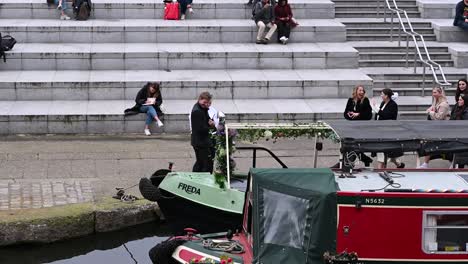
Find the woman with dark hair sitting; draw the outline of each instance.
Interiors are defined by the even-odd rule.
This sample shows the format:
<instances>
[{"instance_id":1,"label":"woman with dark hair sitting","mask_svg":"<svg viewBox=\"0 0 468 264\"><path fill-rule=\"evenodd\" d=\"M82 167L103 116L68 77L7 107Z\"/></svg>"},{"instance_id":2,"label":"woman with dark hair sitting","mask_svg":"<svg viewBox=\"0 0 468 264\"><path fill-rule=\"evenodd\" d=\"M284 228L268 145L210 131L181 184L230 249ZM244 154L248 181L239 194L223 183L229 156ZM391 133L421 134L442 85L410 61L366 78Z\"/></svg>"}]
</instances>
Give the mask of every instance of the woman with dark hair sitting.
<instances>
[{"instance_id":1,"label":"woman with dark hair sitting","mask_svg":"<svg viewBox=\"0 0 468 264\"><path fill-rule=\"evenodd\" d=\"M163 102L159 83L147 83L138 93L135 100L138 108L141 113L146 113L147 115L144 132L148 136L152 134L149 129L149 125L154 121L158 122L157 123L158 127L162 127L163 125L162 121L159 118L158 113L161 114L162 112L160 108L162 103Z\"/></svg>"},{"instance_id":2,"label":"woman with dark hair sitting","mask_svg":"<svg viewBox=\"0 0 468 264\"><path fill-rule=\"evenodd\" d=\"M381 92L382 101L379 108L374 101L372 107L373 111L376 113L375 120L396 120L398 116L398 106L394 99L398 98L398 94L393 92L390 88L384 88ZM395 164L397 168L404 168L406 165L397 158L403 155L402 153L392 153L388 155L391 162ZM378 166L379 170L385 168L385 157L384 153L377 153Z\"/></svg>"},{"instance_id":3,"label":"woman with dark hair sitting","mask_svg":"<svg viewBox=\"0 0 468 264\"><path fill-rule=\"evenodd\" d=\"M457 87L455 95L455 102L458 102L460 96L462 96L468 94L468 90L467 89L468 83L467 79L461 78L463 79L458 80L457 85Z\"/></svg>"},{"instance_id":4,"label":"woman with dark hair sitting","mask_svg":"<svg viewBox=\"0 0 468 264\"><path fill-rule=\"evenodd\" d=\"M468 120L468 106L467 108L468 100L468 95L464 95L460 97L459 98L457 103L453 108L451 112L450 119L451 120Z\"/></svg>"}]
</instances>

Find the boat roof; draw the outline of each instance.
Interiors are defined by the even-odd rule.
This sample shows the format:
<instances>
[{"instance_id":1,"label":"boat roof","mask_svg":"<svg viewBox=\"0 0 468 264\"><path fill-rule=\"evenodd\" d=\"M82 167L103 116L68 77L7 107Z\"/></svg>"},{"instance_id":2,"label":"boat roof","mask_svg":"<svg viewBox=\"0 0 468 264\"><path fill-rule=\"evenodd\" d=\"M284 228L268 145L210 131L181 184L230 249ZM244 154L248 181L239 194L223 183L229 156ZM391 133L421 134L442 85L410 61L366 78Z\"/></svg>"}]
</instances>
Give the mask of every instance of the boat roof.
<instances>
[{"instance_id":1,"label":"boat roof","mask_svg":"<svg viewBox=\"0 0 468 264\"><path fill-rule=\"evenodd\" d=\"M422 192L435 189L440 190L449 190L453 191L468 190L468 171L414 171L400 171L396 172L390 172L389 175L397 185L402 185L397 189L408 189L419 190ZM338 185L339 191L359 192L365 190L374 190L377 192L384 192L383 188L388 185L388 182L379 175L380 172L369 170L363 170L363 171L353 173L354 178L348 177L342 177L340 172L335 173L335 179ZM391 185L386 188L395 189Z\"/></svg>"},{"instance_id":2,"label":"boat roof","mask_svg":"<svg viewBox=\"0 0 468 264\"><path fill-rule=\"evenodd\" d=\"M367 152L386 152L399 151L408 152L415 151L423 155L430 154L437 154L451 152L468 152L468 121L461 120L423 121L404 121L396 120L374 121L342 121L331 121L327 123L334 131L338 136L342 145L342 152L356 151Z\"/></svg>"}]
</instances>

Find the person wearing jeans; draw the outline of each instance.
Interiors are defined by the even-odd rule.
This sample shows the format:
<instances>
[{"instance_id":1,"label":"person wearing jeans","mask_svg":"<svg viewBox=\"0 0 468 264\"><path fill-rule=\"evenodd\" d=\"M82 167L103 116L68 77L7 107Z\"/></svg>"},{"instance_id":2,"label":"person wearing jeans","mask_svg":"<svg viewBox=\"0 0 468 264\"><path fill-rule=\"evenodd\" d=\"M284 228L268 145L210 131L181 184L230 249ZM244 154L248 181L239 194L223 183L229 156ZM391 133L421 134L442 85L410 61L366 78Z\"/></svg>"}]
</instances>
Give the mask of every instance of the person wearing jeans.
<instances>
[{"instance_id":1,"label":"person wearing jeans","mask_svg":"<svg viewBox=\"0 0 468 264\"><path fill-rule=\"evenodd\" d=\"M456 5L455 16L453 24L455 26L457 26L465 31L467 31L468 33L468 0L462 0Z\"/></svg>"},{"instance_id":2,"label":"person wearing jeans","mask_svg":"<svg viewBox=\"0 0 468 264\"><path fill-rule=\"evenodd\" d=\"M146 113L147 115L144 132L147 136L151 135L149 128L150 124L154 121L158 122L157 123L158 127L162 127L163 125L162 121L159 118L158 112L162 114L161 108L162 102L162 97L159 83L147 83L138 93L136 97L135 101L137 105L136 106L140 113Z\"/></svg>"},{"instance_id":3,"label":"person wearing jeans","mask_svg":"<svg viewBox=\"0 0 468 264\"><path fill-rule=\"evenodd\" d=\"M61 14L60 19L63 20L70 20L70 17L66 15L65 11L68 9L68 4L67 0L55 0L55 4L57 5L57 9L61 11Z\"/></svg>"},{"instance_id":4,"label":"person wearing jeans","mask_svg":"<svg viewBox=\"0 0 468 264\"><path fill-rule=\"evenodd\" d=\"M275 20L274 9L272 5L269 0L262 0L261 2L259 1L254 8L254 16L255 22L258 27L258 31L256 41L257 44L267 44L276 30L278 26L275 24ZM266 26L270 29L264 37L263 37Z\"/></svg>"}]
</instances>

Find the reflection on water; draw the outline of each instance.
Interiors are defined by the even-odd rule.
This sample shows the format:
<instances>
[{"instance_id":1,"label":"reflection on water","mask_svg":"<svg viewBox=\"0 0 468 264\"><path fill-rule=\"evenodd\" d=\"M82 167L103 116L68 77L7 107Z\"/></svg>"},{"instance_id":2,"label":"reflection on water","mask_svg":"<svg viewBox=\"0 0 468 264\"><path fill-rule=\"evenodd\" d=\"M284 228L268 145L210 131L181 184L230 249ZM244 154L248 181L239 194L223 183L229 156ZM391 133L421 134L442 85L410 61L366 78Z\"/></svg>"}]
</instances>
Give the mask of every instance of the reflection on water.
<instances>
[{"instance_id":1,"label":"reflection on water","mask_svg":"<svg viewBox=\"0 0 468 264\"><path fill-rule=\"evenodd\" d=\"M40 245L24 245L4 248L0 248L0 264L31 264L42 263L65 264L92 264L96 263L129 264L133 263L144 264L151 263L148 254L149 250L158 243L170 236L170 231L166 226L156 222L145 224L114 232L96 234L80 238L55 243Z\"/></svg>"}]
</instances>

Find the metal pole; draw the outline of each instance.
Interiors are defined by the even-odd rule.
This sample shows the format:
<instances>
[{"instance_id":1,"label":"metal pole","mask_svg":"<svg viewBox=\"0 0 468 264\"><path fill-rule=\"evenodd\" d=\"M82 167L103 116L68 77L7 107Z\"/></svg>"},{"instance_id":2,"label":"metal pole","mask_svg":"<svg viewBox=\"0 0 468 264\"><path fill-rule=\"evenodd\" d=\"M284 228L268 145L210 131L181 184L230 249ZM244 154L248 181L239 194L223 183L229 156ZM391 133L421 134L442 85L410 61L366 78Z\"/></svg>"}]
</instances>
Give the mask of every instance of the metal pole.
<instances>
[{"instance_id":1,"label":"metal pole","mask_svg":"<svg viewBox=\"0 0 468 264\"><path fill-rule=\"evenodd\" d=\"M391 23L390 36L390 40L392 43L393 39L393 11L391 14Z\"/></svg>"},{"instance_id":2,"label":"metal pole","mask_svg":"<svg viewBox=\"0 0 468 264\"><path fill-rule=\"evenodd\" d=\"M401 47L401 36L402 26L400 22L399 24L398 39L398 47Z\"/></svg>"},{"instance_id":3,"label":"metal pole","mask_svg":"<svg viewBox=\"0 0 468 264\"><path fill-rule=\"evenodd\" d=\"M414 73L416 73L417 61L417 48L415 45L414 50L415 48L414 53ZM417 43L414 44L417 45Z\"/></svg>"},{"instance_id":4,"label":"metal pole","mask_svg":"<svg viewBox=\"0 0 468 264\"><path fill-rule=\"evenodd\" d=\"M422 93L422 97L426 96L425 95L425 79L426 65L424 65L423 68L423 82Z\"/></svg>"},{"instance_id":5,"label":"metal pole","mask_svg":"<svg viewBox=\"0 0 468 264\"><path fill-rule=\"evenodd\" d=\"M314 157L313 168L317 168L317 157L318 159L317 154L318 156L317 144L318 138L316 134L314 137Z\"/></svg>"},{"instance_id":6,"label":"metal pole","mask_svg":"<svg viewBox=\"0 0 468 264\"><path fill-rule=\"evenodd\" d=\"M381 16L380 15L380 8L381 0L378 0L377 3L377 17Z\"/></svg>"},{"instance_id":7,"label":"metal pole","mask_svg":"<svg viewBox=\"0 0 468 264\"><path fill-rule=\"evenodd\" d=\"M386 18L387 20L387 8L388 7L384 6L384 23L388 22L387 21Z\"/></svg>"},{"instance_id":8,"label":"metal pole","mask_svg":"<svg viewBox=\"0 0 468 264\"><path fill-rule=\"evenodd\" d=\"M225 124L225 135L226 153L226 159L227 177L227 189L230 189L230 164L229 159L230 161L229 152L229 139L228 126L229 125Z\"/></svg>"},{"instance_id":9,"label":"metal pole","mask_svg":"<svg viewBox=\"0 0 468 264\"><path fill-rule=\"evenodd\" d=\"M253 168L256 168L256 162L257 150L255 149L253 149Z\"/></svg>"},{"instance_id":10,"label":"metal pole","mask_svg":"<svg viewBox=\"0 0 468 264\"><path fill-rule=\"evenodd\" d=\"M409 66L409 35L406 35L406 62L405 67L408 68Z\"/></svg>"}]
</instances>

